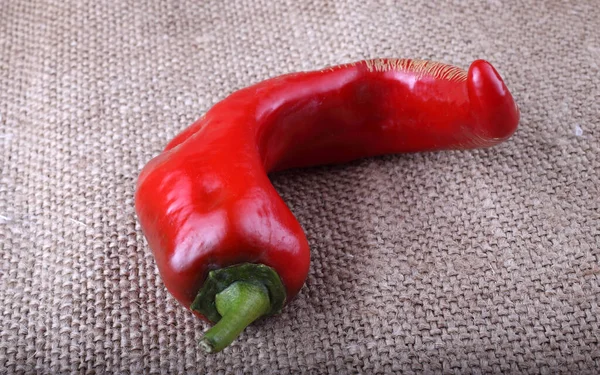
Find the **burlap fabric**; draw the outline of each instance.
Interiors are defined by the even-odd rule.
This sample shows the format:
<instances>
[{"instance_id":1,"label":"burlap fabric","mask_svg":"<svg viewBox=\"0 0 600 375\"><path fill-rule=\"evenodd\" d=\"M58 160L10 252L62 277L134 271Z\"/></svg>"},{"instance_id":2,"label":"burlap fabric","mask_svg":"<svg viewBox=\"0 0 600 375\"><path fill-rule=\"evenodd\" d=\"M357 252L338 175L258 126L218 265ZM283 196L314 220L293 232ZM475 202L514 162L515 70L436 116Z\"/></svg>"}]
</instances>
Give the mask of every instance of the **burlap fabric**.
<instances>
[{"instance_id":1,"label":"burlap fabric","mask_svg":"<svg viewBox=\"0 0 600 375\"><path fill-rule=\"evenodd\" d=\"M596 1L458 1L266 1L0 1L0 373L317 373L541 373L593 374L600 372L600 157L600 8ZM205 356L196 345L206 326L181 307L166 292L136 220L132 201L138 170L176 134L230 92L271 76L373 57L408 57L432 59L466 67L476 58L489 59L502 74L523 111L520 129L508 143L489 150L389 156L274 175L272 180L305 229L312 248L311 274L299 296L281 315L250 327L234 345L217 355Z\"/></svg>"}]
</instances>

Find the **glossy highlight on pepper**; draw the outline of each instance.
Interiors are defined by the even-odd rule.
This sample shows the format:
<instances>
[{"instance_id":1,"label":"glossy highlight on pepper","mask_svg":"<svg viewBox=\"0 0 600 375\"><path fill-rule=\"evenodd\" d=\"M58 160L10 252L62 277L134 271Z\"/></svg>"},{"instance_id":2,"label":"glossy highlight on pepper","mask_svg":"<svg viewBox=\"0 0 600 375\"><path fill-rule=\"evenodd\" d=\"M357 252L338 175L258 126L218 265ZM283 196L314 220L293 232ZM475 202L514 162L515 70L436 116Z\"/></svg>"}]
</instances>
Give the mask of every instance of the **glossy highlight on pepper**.
<instances>
[{"instance_id":1,"label":"glossy highlight on pepper","mask_svg":"<svg viewBox=\"0 0 600 375\"><path fill-rule=\"evenodd\" d=\"M303 286L310 266L309 246L301 226L271 184L267 174L285 169L346 162L360 158L396 153L489 147L507 140L518 128L519 110L504 82L492 65L483 60L474 61L467 70L431 61L404 59L374 59L331 67L317 71L293 73L269 79L233 93L212 107L205 115L174 138L163 151L144 167L138 179L135 204L141 227L156 260L160 274L169 292L182 304L201 318L219 323L206 335L212 337L202 345L210 351L222 350L249 322L237 318L248 305L257 306L252 313L258 317L270 314L273 295L285 294L285 303L289 303ZM214 280L212 299L206 303L197 300ZM251 265L242 272L235 265ZM262 278L271 277L268 287ZM231 301L238 297L250 302Z\"/></svg>"}]
</instances>

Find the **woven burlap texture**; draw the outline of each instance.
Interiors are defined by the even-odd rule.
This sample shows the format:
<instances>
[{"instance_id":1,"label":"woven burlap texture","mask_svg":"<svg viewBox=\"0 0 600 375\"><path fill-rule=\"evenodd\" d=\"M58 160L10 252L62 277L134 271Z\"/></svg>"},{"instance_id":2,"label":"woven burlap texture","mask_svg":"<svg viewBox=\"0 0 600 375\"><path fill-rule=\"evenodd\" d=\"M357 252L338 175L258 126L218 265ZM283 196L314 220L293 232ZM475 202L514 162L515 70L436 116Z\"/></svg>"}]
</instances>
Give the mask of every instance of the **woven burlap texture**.
<instances>
[{"instance_id":1,"label":"woven burlap texture","mask_svg":"<svg viewBox=\"0 0 600 375\"><path fill-rule=\"evenodd\" d=\"M600 369L600 121L600 9L596 1L294 1L175 1L22 1L0 0L0 373L228 373L449 373L598 373ZM274 184L305 229L312 251L311 270L304 289L282 314L249 327L232 346L217 355L205 355L196 344L208 326L177 304L165 289L135 216L133 197L138 172L174 136L229 93L272 76L376 57L426 58L466 67L475 59L486 58L501 72L523 112L519 130L510 141L492 149L389 156L362 160L343 165L284 172L271 176Z\"/></svg>"}]
</instances>

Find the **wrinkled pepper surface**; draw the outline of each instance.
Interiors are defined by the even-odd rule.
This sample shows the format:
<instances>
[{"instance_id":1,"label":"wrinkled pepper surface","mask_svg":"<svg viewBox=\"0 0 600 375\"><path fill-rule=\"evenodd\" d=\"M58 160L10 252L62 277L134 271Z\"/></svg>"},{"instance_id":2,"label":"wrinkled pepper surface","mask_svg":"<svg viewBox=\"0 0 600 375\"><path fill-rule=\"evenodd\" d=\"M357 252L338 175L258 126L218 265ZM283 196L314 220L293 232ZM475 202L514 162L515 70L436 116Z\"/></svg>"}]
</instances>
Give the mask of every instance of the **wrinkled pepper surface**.
<instances>
[{"instance_id":1,"label":"wrinkled pepper surface","mask_svg":"<svg viewBox=\"0 0 600 375\"><path fill-rule=\"evenodd\" d=\"M467 70L431 61L403 59L374 59L336 66L317 71L293 73L266 80L233 93L210 109L205 115L174 138L163 151L146 165L139 176L135 204L141 227L156 260L160 274L168 291L182 304L201 318L216 323L205 335L200 344L208 351L218 351L229 345L247 325L260 317L276 313L298 293L306 280L310 261L309 245L301 226L271 184L268 173L285 169L346 162L359 158L396 153L489 147L507 140L517 130L519 110L504 82L491 64L483 60L474 61Z\"/></svg>"}]
</instances>

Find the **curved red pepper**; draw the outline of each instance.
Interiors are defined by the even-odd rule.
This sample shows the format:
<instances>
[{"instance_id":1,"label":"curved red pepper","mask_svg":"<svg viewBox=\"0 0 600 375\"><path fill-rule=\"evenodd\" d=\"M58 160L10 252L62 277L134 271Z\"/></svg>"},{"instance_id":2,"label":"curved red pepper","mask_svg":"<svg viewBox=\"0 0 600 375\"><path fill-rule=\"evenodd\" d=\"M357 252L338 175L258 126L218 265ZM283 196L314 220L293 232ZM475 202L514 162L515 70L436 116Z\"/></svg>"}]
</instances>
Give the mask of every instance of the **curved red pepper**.
<instances>
[{"instance_id":1,"label":"curved red pepper","mask_svg":"<svg viewBox=\"0 0 600 375\"><path fill-rule=\"evenodd\" d=\"M275 270L284 286L288 301L295 296L303 285L309 269L309 247L301 226L271 184L267 173L288 168L344 162L359 158L392 153L450 149L463 149L492 146L509 138L517 128L520 113L509 91L496 71L487 61L474 61L468 71L435 62L403 59L377 59L343 65L313 72L294 73L267 80L236 92L214 106L203 117L172 140L163 152L146 165L139 178L136 196L136 208L142 228L155 257L161 275L170 293L186 307L190 307L211 270L244 263L264 264Z\"/></svg>"}]
</instances>

